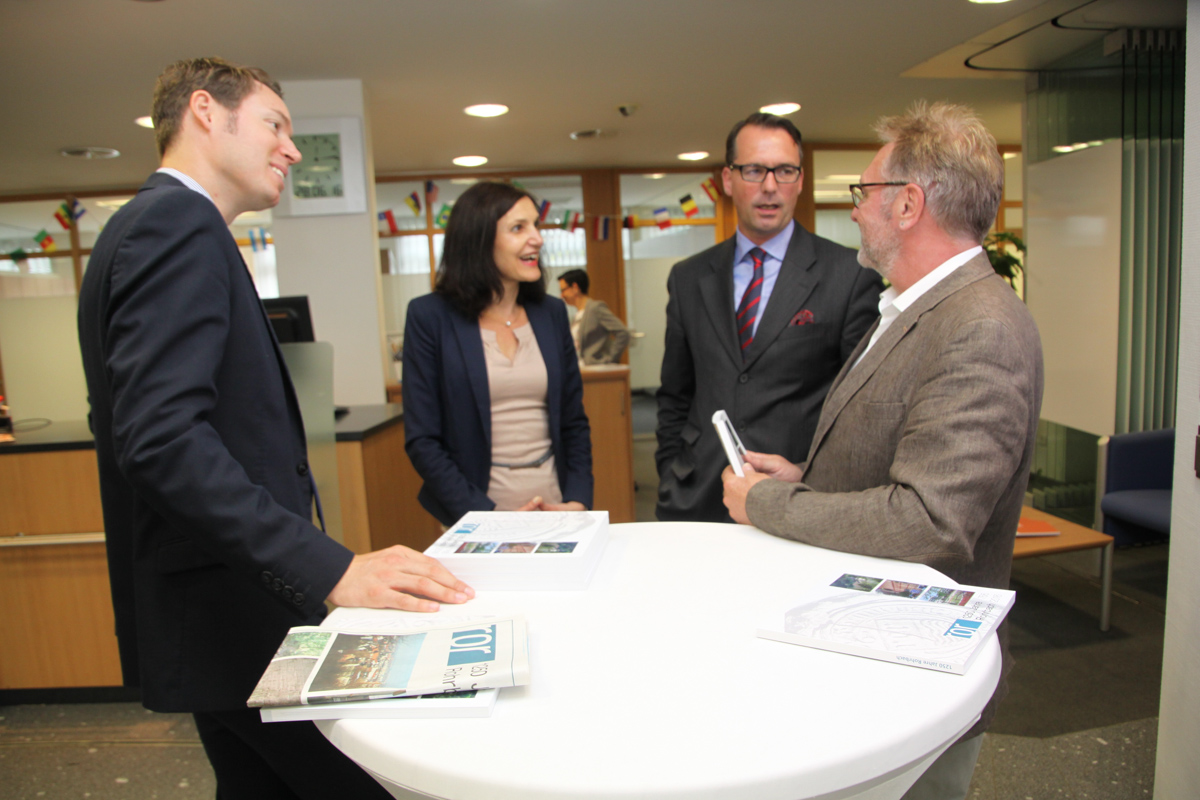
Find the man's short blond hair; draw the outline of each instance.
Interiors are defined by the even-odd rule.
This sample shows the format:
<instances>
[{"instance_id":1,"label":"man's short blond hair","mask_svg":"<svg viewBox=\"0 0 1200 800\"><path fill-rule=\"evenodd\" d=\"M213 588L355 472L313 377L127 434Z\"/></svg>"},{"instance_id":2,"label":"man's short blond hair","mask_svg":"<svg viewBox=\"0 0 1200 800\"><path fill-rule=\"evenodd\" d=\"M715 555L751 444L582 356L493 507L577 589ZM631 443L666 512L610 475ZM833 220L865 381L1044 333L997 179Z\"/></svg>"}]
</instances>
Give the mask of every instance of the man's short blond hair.
<instances>
[{"instance_id":1,"label":"man's short blond hair","mask_svg":"<svg viewBox=\"0 0 1200 800\"><path fill-rule=\"evenodd\" d=\"M882 168L883 180L906 180L919 186L924 190L926 206L943 230L952 235L968 237L981 243L995 221L1003 191L1004 167L995 139L970 107L943 102L929 104L919 100L903 115L881 118L874 127L883 143L891 143L895 146Z\"/></svg>"},{"instance_id":2,"label":"man's short blond hair","mask_svg":"<svg viewBox=\"0 0 1200 800\"><path fill-rule=\"evenodd\" d=\"M153 94L152 115L159 155L163 156L178 132L192 95L197 90L207 90L217 102L230 111L235 111L245 97L253 92L260 82L282 98L282 88L264 71L257 68L240 66L215 57L182 60L169 65L158 78Z\"/></svg>"}]
</instances>

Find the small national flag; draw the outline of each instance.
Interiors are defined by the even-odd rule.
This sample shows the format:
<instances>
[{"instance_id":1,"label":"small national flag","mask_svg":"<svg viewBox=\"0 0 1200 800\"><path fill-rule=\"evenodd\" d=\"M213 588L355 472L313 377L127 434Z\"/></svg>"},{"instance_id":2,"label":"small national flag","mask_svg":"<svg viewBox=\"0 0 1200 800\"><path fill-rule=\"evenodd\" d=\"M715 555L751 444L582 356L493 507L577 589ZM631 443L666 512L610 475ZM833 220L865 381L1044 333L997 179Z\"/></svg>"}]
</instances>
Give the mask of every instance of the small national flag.
<instances>
[{"instance_id":1,"label":"small national flag","mask_svg":"<svg viewBox=\"0 0 1200 800\"><path fill-rule=\"evenodd\" d=\"M431 180L427 180L425 183L425 187L426 203L430 206L437 202L439 194L439 188L435 182Z\"/></svg>"},{"instance_id":2,"label":"small national flag","mask_svg":"<svg viewBox=\"0 0 1200 800\"><path fill-rule=\"evenodd\" d=\"M686 217L690 219L698 214L699 210L697 205L691 194L685 194L680 200L681 207Z\"/></svg>"},{"instance_id":3,"label":"small national flag","mask_svg":"<svg viewBox=\"0 0 1200 800\"><path fill-rule=\"evenodd\" d=\"M451 205L443 203L435 219L435 223L438 228L446 228L451 212Z\"/></svg>"},{"instance_id":4,"label":"small national flag","mask_svg":"<svg viewBox=\"0 0 1200 800\"><path fill-rule=\"evenodd\" d=\"M583 222L583 216L581 212L574 212L571 217L568 227L568 232L574 233L573 232L581 227Z\"/></svg>"},{"instance_id":5,"label":"small national flag","mask_svg":"<svg viewBox=\"0 0 1200 800\"><path fill-rule=\"evenodd\" d=\"M69 230L71 226L68 214L65 214L61 207L54 212L54 216L64 230Z\"/></svg>"},{"instance_id":6,"label":"small national flag","mask_svg":"<svg viewBox=\"0 0 1200 800\"><path fill-rule=\"evenodd\" d=\"M669 211L665 206L654 211L654 217L658 228L663 229L670 227L672 224Z\"/></svg>"},{"instance_id":7,"label":"small national flag","mask_svg":"<svg viewBox=\"0 0 1200 800\"><path fill-rule=\"evenodd\" d=\"M599 216L594 218L593 225L593 238L597 241L606 241L609 237L610 219L606 216Z\"/></svg>"},{"instance_id":8,"label":"small national flag","mask_svg":"<svg viewBox=\"0 0 1200 800\"><path fill-rule=\"evenodd\" d=\"M623 228L630 229L636 228L638 223L638 219L637 215L630 215L623 218Z\"/></svg>"},{"instance_id":9,"label":"small national flag","mask_svg":"<svg viewBox=\"0 0 1200 800\"><path fill-rule=\"evenodd\" d=\"M378 219L387 223L389 233L394 234L398 232L398 230L392 209L389 209L384 211L378 212Z\"/></svg>"},{"instance_id":10,"label":"small national flag","mask_svg":"<svg viewBox=\"0 0 1200 800\"><path fill-rule=\"evenodd\" d=\"M259 230L259 236L264 252L267 248L267 235L264 228L260 227Z\"/></svg>"},{"instance_id":11,"label":"small national flag","mask_svg":"<svg viewBox=\"0 0 1200 800\"><path fill-rule=\"evenodd\" d=\"M420 215L421 211L421 205L418 193L415 191L405 198L405 203L408 205L415 215Z\"/></svg>"},{"instance_id":12,"label":"small national flag","mask_svg":"<svg viewBox=\"0 0 1200 800\"><path fill-rule=\"evenodd\" d=\"M563 216L561 222L561 226L564 230L568 228L571 219L572 213L569 209L563 212Z\"/></svg>"},{"instance_id":13,"label":"small national flag","mask_svg":"<svg viewBox=\"0 0 1200 800\"><path fill-rule=\"evenodd\" d=\"M13 261L17 262L25 260L29 255L22 248L17 248L8 254Z\"/></svg>"},{"instance_id":14,"label":"small national flag","mask_svg":"<svg viewBox=\"0 0 1200 800\"><path fill-rule=\"evenodd\" d=\"M719 199L720 192L713 178L710 177L701 183L701 186L709 197L714 203Z\"/></svg>"},{"instance_id":15,"label":"small national flag","mask_svg":"<svg viewBox=\"0 0 1200 800\"><path fill-rule=\"evenodd\" d=\"M53 252L57 250L57 246L54 240L44 228L33 237L44 252Z\"/></svg>"},{"instance_id":16,"label":"small national flag","mask_svg":"<svg viewBox=\"0 0 1200 800\"><path fill-rule=\"evenodd\" d=\"M248 230L249 242L253 252L257 252L258 248L258 244L255 231L252 229Z\"/></svg>"},{"instance_id":17,"label":"small national flag","mask_svg":"<svg viewBox=\"0 0 1200 800\"><path fill-rule=\"evenodd\" d=\"M548 215L551 204L549 200L543 200L539 208L539 213L538 222L541 223L545 221Z\"/></svg>"}]
</instances>

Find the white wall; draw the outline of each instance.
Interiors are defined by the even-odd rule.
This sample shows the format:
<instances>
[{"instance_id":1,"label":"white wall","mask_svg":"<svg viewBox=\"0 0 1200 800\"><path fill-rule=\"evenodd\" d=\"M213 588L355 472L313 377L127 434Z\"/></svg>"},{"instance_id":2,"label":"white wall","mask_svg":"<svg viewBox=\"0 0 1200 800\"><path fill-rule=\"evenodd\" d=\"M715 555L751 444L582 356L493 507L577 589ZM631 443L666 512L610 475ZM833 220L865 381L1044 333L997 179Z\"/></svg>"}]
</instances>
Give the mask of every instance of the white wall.
<instances>
[{"instance_id":1,"label":"white wall","mask_svg":"<svg viewBox=\"0 0 1200 800\"><path fill-rule=\"evenodd\" d=\"M1121 143L1116 141L1026 166L1025 229L1028 253L1026 267L1026 300L1039 328L1044 351L1045 383L1042 418L1102 436L1115 432L1120 257Z\"/></svg>"},{"instance_id":2,"label":"white wall","mask_svg":"<svg viewBox=\"0 0 1200 800\"><path fill-rule=\"evenodd\" d=\"M631 389L658 389L664 350L666 322L666 308L668 300L667 281L671 268L683 258L676 256L668 257L627 259L625 263L626 309L630 329L645 335L634 339L628 352L631 371Z\"/></svg>"},{"instance_id":3,"label":"white wall","mask_svg":"<svg viewBox=\"0 0 1200 800\"><path fill-rule=\"evenodd\" d=\"M18 421L34 417L57 421L86 419L89 407L76 326L77 300L72 296L30 297L0 299L0 346L4 347L4 373L8 404L14 419Z\"/></svg>"},{"instance_id":4,"label":"white wall","mask_svg":"<svg viewBox=\"0 0 1200 800\"><path fill-rule=\"evenodd\" d=\"M1184 224L1182 266L1176 447L1163 673L1154 797L1166 800L1195 797L1200 785L1200 647L1200 487L1193 466L1200 415L1200 221L1195 212L1200 203L1200 62L1189 58L1186 69ZM1193 53L1200 52L1200 26L1189 26L1186 43ZM1188 0L1189 19L1200 11L1200 0Z\"/></svg>"},{"instance_id":5,"label":"white wall","mask_svg":"<svg viewBox=\"0 0 1200 800\"><path fill-rule=\"evenodd\" d=\"M367 212L356 214L284 218L277 215L272 223L280 295L308 295L317 339L331 343L334 350L334 400L338 405L375 404L386 401L384 376L388 363L382 325L382 306L380 301L378 240L374 199L374 172L368 122L365 117L361 80L283 81L284 97L293 118L351 116L363 119Z\"/></svg>"}]
</instances>

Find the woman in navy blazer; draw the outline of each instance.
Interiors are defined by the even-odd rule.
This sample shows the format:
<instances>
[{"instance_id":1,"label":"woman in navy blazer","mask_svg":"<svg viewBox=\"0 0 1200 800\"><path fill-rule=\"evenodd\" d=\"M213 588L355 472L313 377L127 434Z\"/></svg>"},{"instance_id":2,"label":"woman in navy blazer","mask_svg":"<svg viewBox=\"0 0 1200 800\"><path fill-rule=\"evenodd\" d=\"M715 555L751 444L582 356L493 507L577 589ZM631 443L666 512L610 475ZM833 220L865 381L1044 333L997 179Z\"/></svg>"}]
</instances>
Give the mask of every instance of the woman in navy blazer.
<instances>
[{"instance_id":1,"label":"woman in navy blazer","mask_svg":"<svg viewBox=\"0 0 1200 800\"><path fill-rule=\"evenodd\" d=\"M582 402L582 383L564 303L546 293L539 255L543 240L537 229L538 209L531 195L506 183L480 182L463 194L455 205L447 227L443 255L434 292L410 301L405 327L402 388L406 435L406 453L425 482L417 496L423 507L447 526L469 511L496 509L488 491L493 468L533 468L552 457L557 484L562 503L550 502L541 493L530 497L521 505L500 510L583 510L592 506L593 493L590 430ZM510 360L519 348L516 332L528 323L546 368L545 410L551 448L539 460L525 464L493 464L492 404L484 337Z\"/></svg>"}]
</instances>

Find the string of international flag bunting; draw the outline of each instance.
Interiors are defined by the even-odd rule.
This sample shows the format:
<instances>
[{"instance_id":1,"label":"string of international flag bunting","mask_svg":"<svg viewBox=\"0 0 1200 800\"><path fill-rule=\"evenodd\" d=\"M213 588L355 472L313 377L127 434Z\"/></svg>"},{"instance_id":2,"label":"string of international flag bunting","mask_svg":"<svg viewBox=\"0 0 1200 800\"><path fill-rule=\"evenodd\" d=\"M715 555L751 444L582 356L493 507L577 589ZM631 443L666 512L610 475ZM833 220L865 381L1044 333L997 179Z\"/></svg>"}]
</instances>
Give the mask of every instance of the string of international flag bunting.
<instances>
[{"instance_id":1,"label":"string of international flag bunting","mask_svg":"<svg viewBox=\"0 0 1200 800\"><path fill-rule=\"evenodd\" d=\"M562 229L572 233L585 226L595 241L604 241L608 239L617 225L627 229L637 228L640 221L638 215L586 215L580 211L565 210L559 223ZM690 219L698 215L699 207L690 192L679 199L679 205L685 217ZM653 214L654 224L660 229L670 228L673 223L670 209L665 206L654 210ZM390 234L400 233L393 208L378 212L378 220L386 225ZM445 228L451 213L452 205L443 202L433 218L434 227ZM439 188L434 181L428 179L425 183L425 205L431 209L438 200ZM420 216L423 210L420 193L413 191L403 200L415 216ZM712 201L716 202L721 193L714 179L710 177L701 182L700 186ZM549 200L543 200L539 207L539 223L544 224L551 220L550 211L552 205ZM512 185L522 188L515 180Z\"/></svg>"},{"instance_id":2,"label":"string of international flag bunting","mask_svg":"<svg viewBox=\"0 0 1200 800\"><path fill-rule=\"evenodd\" d=\"M622 228L631 229L639 226L639 217L635 215L586 215L580 211L565 210L561 218L560 227L572 233L586 226L592 238L598 241L607 241L618 223ZM76 198L68 198L52 214L64 230L70 230L73 221L78 221L87 211ZM20 247L6 254L15 262L25 260L32 256L56 252L58 248L54 239L44 227L33 238L41 249L41 254L28 252ZM660 229L670 228L673 223L670 209L666 206L653 210L654 224ZM699 214L699 207L690 193L679 198L679 206L689 220ZM254 251L267 246L267 234L263 228L249 230L249 243ZM449 219L452 207L449 203L442 203L433 220L435 226L444 229ZM391 235L399 233L393 209L378 212L378 220L386 224ZM699 185L712 201L716 202L721 193L714 179L710 176ZM425 202L431 209L438 199L439 189L434 181L425 181ZM416 217L422 214L422 201L418 192L414 191L403 200ZM550 219L551 202L543 199L539 208L539 223L546 224ZM520 189L520 184L513 182Z\"/></svg>"},{"instance_id":3,"label":"string of international flag bunting","mask_svg":"<svg viewBox=\"0 0 1200 800\"><path fill-rule=\"evenodd\" d=\"M32 237L41 249L41 253L29 253L22 248L18 248L6 254L15 262L23 261L31 257L37 257L43 254L56 252L58 248L54 239L44 227ZM63 202L52 214L64 230L70 230L72 221L76 221L86 213L86 209L74 197Z\"/></svg>"}]
</instances>

